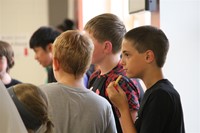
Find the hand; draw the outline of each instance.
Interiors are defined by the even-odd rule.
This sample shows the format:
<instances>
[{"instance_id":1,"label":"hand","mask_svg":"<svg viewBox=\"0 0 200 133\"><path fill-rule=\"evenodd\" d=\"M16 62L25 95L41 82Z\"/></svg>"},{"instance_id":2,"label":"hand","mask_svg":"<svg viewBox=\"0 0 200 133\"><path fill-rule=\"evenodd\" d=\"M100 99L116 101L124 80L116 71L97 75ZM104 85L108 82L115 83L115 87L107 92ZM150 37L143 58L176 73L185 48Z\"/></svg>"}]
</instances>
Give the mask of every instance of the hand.
<instances>
[{"instance_id":1,"label":"hand","mask_svg":"<svg viewBox=\"0 0 200 133\"><path fill-rule=\"evenodd\" d=\"M118 108L120 112L124 109L128 109L129 108L128 105L127 98L125 93L122 89L118 84L115 84L115 82L111 82L108 86L106 90L109 98L114 105Z\"/></svg>"}]
</instances>

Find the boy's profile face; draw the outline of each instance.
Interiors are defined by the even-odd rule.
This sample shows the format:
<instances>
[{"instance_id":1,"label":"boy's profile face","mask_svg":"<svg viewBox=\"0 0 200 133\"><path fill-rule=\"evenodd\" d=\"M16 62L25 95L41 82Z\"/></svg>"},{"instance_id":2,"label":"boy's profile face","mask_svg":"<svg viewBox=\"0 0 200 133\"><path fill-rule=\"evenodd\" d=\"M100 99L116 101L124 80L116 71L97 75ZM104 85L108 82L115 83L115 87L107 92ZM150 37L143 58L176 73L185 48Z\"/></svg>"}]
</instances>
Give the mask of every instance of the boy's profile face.
<instances>
[{"instance_id":1,"label":"boy's profile face","mask_svg":"<svg viewBox=\"0 0 200 133\"><path fill-rule=\"evenodd\" d=\"M104 45L98 41L98 40L94 38L92 34L87 33L87 32L86 30L87 35L91 38L94 45L94 49L92 57L92 64L100 64L101 62L105 57L104 53L103 55L104 51Z\"/></svg>"},{"instance_id":2,"label":"boy's profile face","mask_svg":"<svg viewBox=\"0 0 200 133\"><path fill-rule=\"evenodd\" d=\"M122 63L123 67L126 72L126 75L130 78L142 78L143 76L143 72L145 68L146 64L145 61L145 57L146 59L145 53L139 53L132 44L133 43L129 41L124 39L122 42Z\"/></svg>"},{"instance_id":3,"label":"boy's profile face","mask_svg":"<svg viewBox=\"0 0 200 133\"><path fill-rule=\"evenodd\" d=\"M41 47L37 47L33 48L34 52L35 52L35 56L34 57L40 64L41 65L44 67L46 67L52 65L52 51L48 49L48 45L45 50Z\"/></svg>"}]
</instances>

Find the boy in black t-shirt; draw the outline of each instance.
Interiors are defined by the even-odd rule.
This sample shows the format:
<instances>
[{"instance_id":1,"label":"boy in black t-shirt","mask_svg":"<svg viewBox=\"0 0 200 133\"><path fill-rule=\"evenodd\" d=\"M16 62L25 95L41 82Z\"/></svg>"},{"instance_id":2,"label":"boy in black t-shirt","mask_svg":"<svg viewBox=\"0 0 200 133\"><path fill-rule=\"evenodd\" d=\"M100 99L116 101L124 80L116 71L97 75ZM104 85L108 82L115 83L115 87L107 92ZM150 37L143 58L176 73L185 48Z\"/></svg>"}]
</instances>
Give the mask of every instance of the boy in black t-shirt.
<instances>
[{"instance_id":1,"label":"boy in black t-shirt","mask_svg":"<svg viewBox=\"0 0 200 133\"><path fill-rule=\"evenodd\" d=\"M138 112L138 116L135 122L135 127L134 125L132 120L131 120L126 97L120 86L115 86L113 81L107 89L108 96L115 106L117 106L121 114L121 121L123 129L123 132L130 133L185 133L184 122L182 107L180 97L178 93L174 88L170 81L164 78L162 70L163 65L164 65L169 47L169 43L167 38L163 31L154 27L150 26L143 26L133 29L126 33L122 42L122 64L125 70L128 77L139 78L143 80L145 84L147 89L142 100L140 108ZM117 92L115 88L117 88Z\"/></svg>"}]
</instances>

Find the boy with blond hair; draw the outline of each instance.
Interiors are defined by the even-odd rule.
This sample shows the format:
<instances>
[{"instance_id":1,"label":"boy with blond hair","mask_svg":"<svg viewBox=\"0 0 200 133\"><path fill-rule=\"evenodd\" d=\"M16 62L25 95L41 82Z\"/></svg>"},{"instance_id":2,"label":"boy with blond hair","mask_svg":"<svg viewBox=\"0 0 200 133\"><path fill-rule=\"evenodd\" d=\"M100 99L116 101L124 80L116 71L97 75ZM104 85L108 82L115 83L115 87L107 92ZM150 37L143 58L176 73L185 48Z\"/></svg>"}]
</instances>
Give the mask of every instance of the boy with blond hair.
<instances>
[{"instance_id":1,"label":"boy with blond hair","mask_svg":"<svg viewBox=\"0 0 200 133\"><path fill-rule=\"evenodd\" d=\"M71 30L64 32L59 36L58 36L53 45L53 68L55 77L58 82L40 86L47 96L49 104L50 110L50 116L54 125L54 131L57 133L116 133L114 118L112 111L111 106L107 100L101 97L89 90L84 86L83 79L84 74L89 67L91 62L91 59L94 47L92 42L87 35L79 31Z\"/></svg>"}]
</instances>

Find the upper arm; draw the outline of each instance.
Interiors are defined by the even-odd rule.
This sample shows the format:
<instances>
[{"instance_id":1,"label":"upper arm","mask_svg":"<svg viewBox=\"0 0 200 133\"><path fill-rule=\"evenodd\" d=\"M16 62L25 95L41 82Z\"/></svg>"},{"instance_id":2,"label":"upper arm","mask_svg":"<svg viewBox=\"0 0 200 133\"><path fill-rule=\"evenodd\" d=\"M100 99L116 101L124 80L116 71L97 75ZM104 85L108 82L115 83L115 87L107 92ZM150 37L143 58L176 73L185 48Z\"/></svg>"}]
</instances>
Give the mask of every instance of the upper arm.
<instances>
[{"instance_id":1,"label":"upper arm","mask_svg":"<svg viewBox=\"0 0 200 133\"><path fill-rule=\"evenodd\" d=\"M137 112L139 111L136 110L134 110L130 112L131 114L131 116L134 123L135 121L137 116Z\"/></svg>"},{"instance_id":2,"label":"upper arm","mask_svg":"<svg viewBox=\"0 0 200 133\"><path fill-rule=\"evenodd\" d=\"M127 80L127 79L123 77L120 81L119 84L122 89L123 89L126 94L127 100L128 100L129 108L132 112L133 111L135 110L135 111L139 110L139 92L135 85L134 84L131 80Z\"/></svg>"}]
</instances>

